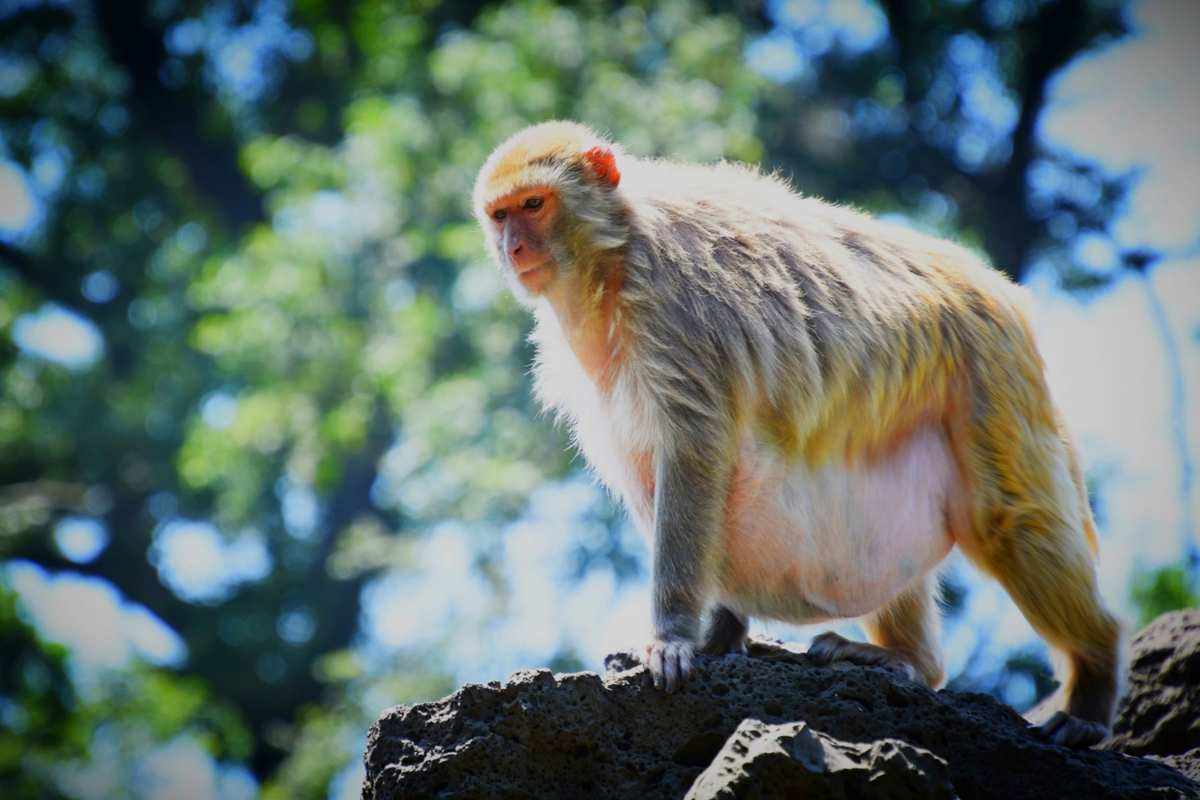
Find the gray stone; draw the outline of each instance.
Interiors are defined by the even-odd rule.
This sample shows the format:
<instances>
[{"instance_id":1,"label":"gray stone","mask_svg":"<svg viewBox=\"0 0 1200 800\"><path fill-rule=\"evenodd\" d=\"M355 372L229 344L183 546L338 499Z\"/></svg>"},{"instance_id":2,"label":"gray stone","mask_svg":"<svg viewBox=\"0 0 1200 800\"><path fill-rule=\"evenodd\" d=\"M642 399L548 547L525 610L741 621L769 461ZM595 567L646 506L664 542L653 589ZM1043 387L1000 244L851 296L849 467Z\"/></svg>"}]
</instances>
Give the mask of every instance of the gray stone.
<instances>
[{"instance_id":1,"label":"gray stone","mask_svg":"<svg viewBox=\"0 0 1200 800\"><path fill-rule=\"evenodd\" d=\"M752 643L749 654L699 659L696 673L681 691L668 695L653 688L644 669L628 653L607 659L610 672L554 675L545 670L522 670L503 682L466 686L442 700L386 710L370 730L365 757L364 800L420 798L682 798L713 763L744 719L774 726L803 722L810 736L820 735L821 750L855 762L881 780L928 787L934 797L946 774L953 793L962 798L1169 798L1200 797L1198 786L1164 763L1105 750L1074 751L1041 742L1016 712L985 695L930 690L877 669L813 664L806 656L775 645ZM746 767L750 774L773 774L769 760ZM764 790L757 797L783 796ZM859 769L846 767L844 779Z\"/></svg>"},{"instance_id":2,"label":"gray stone","mask_svg":"<svg viewBox=\"0 0 1200 800\"><path fill-rule=\"evenodd\" d=\"M803 722L770 724L752 718L743 721L708 768L697 778L684 800L721 800L797 797L813 800L950 800L954 795L947 763L932 753L895 739L884 739L871 743L846 743L815 731Z\"/></svg>"},{"instance_id":3,"label":"gray stone","mask_svg":"<svg viewBox=\"0 0 1200 800\"><path fill-rule=\"evenodd\" d=\"M1105 742L1105 747L1136 755L1181 756L1180 763L1197 763L1194 754L1189 761L1185 754L1200 748L1200 610L1189 609L1164 614L1138 633L1131 642L1127 691L1119 709L1112 737Z\"/></svg>"}]
</instances>

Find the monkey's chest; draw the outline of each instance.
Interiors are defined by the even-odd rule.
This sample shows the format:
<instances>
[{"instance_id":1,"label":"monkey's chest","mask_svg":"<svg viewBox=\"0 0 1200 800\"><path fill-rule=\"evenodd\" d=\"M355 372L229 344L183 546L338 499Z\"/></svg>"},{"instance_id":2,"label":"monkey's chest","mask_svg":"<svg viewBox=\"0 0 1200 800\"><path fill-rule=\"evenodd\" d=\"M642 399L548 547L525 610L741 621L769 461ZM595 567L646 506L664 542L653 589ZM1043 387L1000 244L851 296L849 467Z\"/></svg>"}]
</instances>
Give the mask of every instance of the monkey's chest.
<instances>
[{"instance_id":1,"label":"monkey's chest","mask_svg":"<svg viewBox=\"0 0 1200 800\"><path fill-rule=\"evenodd\" d=\"M784 462L765 445L751 442L744 448L727 497L717 589L722 601L745 613L800 623L816 622L826 618L859 616L878 608L942 561L954 544L946 523L948 508L958 490L955 468L942 431L932 426L918 430L895 451L871 464L852 466L828 464L816 469Z\"/></svg>"}]
</instances>

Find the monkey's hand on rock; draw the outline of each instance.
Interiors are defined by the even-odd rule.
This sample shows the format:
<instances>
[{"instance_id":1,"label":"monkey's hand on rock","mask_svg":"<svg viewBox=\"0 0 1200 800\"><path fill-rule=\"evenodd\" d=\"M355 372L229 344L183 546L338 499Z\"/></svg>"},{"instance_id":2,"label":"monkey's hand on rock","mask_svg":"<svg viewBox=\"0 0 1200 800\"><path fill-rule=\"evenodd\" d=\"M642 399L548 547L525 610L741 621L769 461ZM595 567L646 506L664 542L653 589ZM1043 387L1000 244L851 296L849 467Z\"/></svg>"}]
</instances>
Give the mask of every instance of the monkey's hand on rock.
<instances>
[{"instance_id":1,"label":"monkey's hand on rock","mask_svg":"<svg viewBox=\"0 0 1200 800\"><path fill-rule=\"evenodd\" d=\"M809 657L821 664L829 664L835 661L843 661L863 666L880 667L900 677L917 681L917 673L912 663L899 652L870 644L849 640L831 631L827 631L814 638L807 653Z\"/></svg>"},{"instance_id":2,"label":"monkey's hand on rock","mask_svg":"<svg viewBox=\"0 0 1200 800\"><path fill-rule=\"evenodd\" d=\"M655 688L664 688L670 694L690 676L696 651L693 643L685 639L673 638L671 639L656 639L645 647L644 663L650 673Z\"/></svg>"},{"instance_id":3,"label":"monkey's hand on rock","mask_svg":"<svg viewBox=\"0 0 1200 800\"><path fill-rule=\"evenodd\" d=\"M1088 748L1098 743L1109 734L1109 729L1102 724L1078 718L1063 711L1058 711L1043 723L1035 728L1035 732L1038 737L1053 744L1071 748Z\"/></svg>"}]
</instances>

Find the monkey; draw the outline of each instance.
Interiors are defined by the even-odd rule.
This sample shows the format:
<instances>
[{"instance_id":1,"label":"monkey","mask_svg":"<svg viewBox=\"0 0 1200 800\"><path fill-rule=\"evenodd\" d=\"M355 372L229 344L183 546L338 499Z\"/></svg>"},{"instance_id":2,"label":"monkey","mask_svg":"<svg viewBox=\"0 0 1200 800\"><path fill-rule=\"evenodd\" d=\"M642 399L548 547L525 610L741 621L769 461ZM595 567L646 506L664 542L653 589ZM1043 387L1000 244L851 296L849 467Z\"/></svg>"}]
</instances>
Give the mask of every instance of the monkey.
<instances>
[{"instance_id":1,"label":"monkey","mask_svg":"<svg viewBox=\"0 0 1200 800\"><path fill-rule=\"evenodd\" d=\"M795 192L786 180L740 163L695 164L639 158L579 122L549 121L521 130L497 146L478 173L471 201L492 256L517 298L533 311L534 388L541 405L564 421L591 468L624 505L652 548L652 639L641 656L655 686L670 693L685 683L700 657L743 652L751 617L803 624L859 617L869 642L853 642L829 631L814 638L808 653L818 663L844 661L882 668L937 689L945 679L938 649L937 569L954 547L1003 586L1030 623L1061 657L1058 709L1035 732L1052 743L1087 748L1107 735L1119 689L1121 624L1101 603L1094 565L1098 545L1078 456L1050 395L1025 308L1024 289L959 245Z\"/></svg>"}]
</instances>

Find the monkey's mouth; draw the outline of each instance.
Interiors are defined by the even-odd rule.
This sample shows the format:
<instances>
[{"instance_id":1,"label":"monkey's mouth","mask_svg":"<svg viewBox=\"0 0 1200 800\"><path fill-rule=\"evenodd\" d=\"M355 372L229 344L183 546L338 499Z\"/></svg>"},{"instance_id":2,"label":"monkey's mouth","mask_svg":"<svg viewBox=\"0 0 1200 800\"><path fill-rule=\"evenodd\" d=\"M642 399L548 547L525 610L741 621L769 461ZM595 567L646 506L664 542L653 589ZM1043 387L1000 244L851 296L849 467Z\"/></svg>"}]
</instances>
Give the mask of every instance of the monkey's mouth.
<instances>
[{"instance_id":1,"label":"monkey's mouth","mask_svg":"<svg viewBox=\"0 0 1200 800\"><path fill-rule=\"evenodd\" d=\"M519 267L514 267L514 271L518 278L527 278L542 270L546 269L549 265L544 261Z\"/></svg>"}]
</instances>

